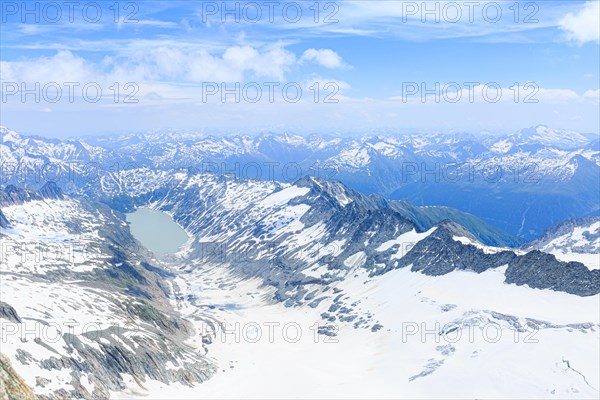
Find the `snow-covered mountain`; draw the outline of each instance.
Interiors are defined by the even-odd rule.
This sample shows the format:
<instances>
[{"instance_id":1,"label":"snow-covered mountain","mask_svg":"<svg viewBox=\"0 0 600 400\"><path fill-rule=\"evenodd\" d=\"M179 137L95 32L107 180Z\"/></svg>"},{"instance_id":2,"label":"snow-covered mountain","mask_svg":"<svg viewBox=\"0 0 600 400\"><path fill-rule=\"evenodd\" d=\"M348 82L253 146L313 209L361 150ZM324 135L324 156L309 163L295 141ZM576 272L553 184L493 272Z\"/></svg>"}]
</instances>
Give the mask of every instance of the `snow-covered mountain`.
<instances>
[{"instance_id":1,"label":"snow-covered mountain","mask_svg":"<svg viewBox=\"0 0 600 400\"><path fill-rule=\"evenodd\" d=\"M582 265L567 269L560 261L545 260L544 268L556 271L553 275L557 280L551 283L537 274L536 257L532 255L521 255L507 249L487 252L471 232L451 221L442 221L435 224L425 233L417 224L386 203L353 191L340 183L309 177L303 178L292 185L276 182L240 180L236 177L201 173L192 170L169 173L142 169L131 172L135 179L129 179L103 201L124 212L149 203L155 207L172 214L177 222L194 235L202 235L196 244L191 246L199 257L212 256L211 252L203 252L202 243L226 250L225 254L217 253L218 258L228 254L239 255L250 248L255 254L252 259L235 260L237 267L253 276L269 275L269 280L284 286L285 282L304 279L302 270L314 267L317 271L331 256L331 251L344 260L355 256L360 265L374 275L405 266L433 275L441 275L457 269L470 269L480 271L508 264L508 274L514 270L510 266L527 263L529 270L524 272L527 276L514 277L515 281L532 287L549 288L584 295L595 294L596 273L591 273ZM351 265L338 262L326 270L321 269L324 275L335 280L337 273L343 273ZM583 280L570 287L571 278L561 275L577 269ZM420 244L401 237L405 234L418 236ZM280 257L287 268L273 270L272 265L280 265ZM401 244L412 249L412 253L404 254ZM281 293L282 298L289 298L288 294ZM399 262L400 254L407 256ZM467 253L469 261L462 261ZM397 242L389 243L391 236ZM275 271L283 277L273 276Z\"/></svg>"},{"instance_id":2,"label":"snow-covered mountain","mask_svg":"<svg viewBox=\"0 0 600 400\"><path fill-rule=\"evenodd\" d=\"M169 274L149 264L148 252L136 245L122 216L104 205L64 196L54 184L50 182L37 191L9 186L0 191L0 205L7 222L0 234L2 267L0 271L0 320L2 328L1 351L11 361L1 366L11 365L21 378L2 379L3 384L18 385L21 379L38 395L44 398L108 398L111 393L123 390L131 381L142 382L149 378L166 383L180 382L187 384L204 381L214 373L215 369L205 356L206 352L203 347L193 348L183 342L193 331L190 323L182 319L169 304L169 284L164 277Z\"/></svg>"},{"instance_id":3,"label":"snow-covered mountain","mask_svg":"<svg viewBox=\"0 0 600 400\"><path fill-rule=\"evenodd\" d=\"M444 206L421 206L355 190L342 182L308 175L294 179L248 179L220 170L207 172L204 163L237 162L244 165L296 157L325 164L339 162L354 183L375 172L374 181L393 182L397 167L391 160L483 159L504 161L526 150L491 153L490 143L465 134L453 136L335 138L318 136L266 135L254 138L207 138L192 136L128 135L114 144L28 138L4 129L2 148L5 187L0 190L1 260L0 279L1 369L4 381L26 394L28 389L46 398L113 398L286 397L292 387L297 397L457 398L598 398L600 386L600 270L594 263L598 255L598 220L594 217L566 222L532 243L519 249L497 228L468 213ZM153 255L132 237L124 213L146 206L169 214L190 237L178 253L166 256ZM571 149L564 145L532 151L551 165L553 155L571 153L572 176L548 168L555 189L575 184L588 186L599 165L593 148ZM592 212L599 207L590 188L574 198ZM507 190L500 179L495 195L508 197ZM474 189L462 198L476 201L478 192ZM434 189L415 179L407 187L421 183L424 191ZM544 203L550 220L552 197ZM47 172L54 164L60 165L53 176Z\"/></svg>"},{"instance_id":4,"label":"snow-covered mountain","mask_svg":"<svg viewBox=\"0 0 600 400\"><path fill-rule=\"evenodd\" d=\"M546 397L594 397L597 393L598 294L600 290L600 270L592 270L579 263L566 263L538 250L527 252L483 245L467 229L445 220L425 230L392 208L335 182L306 177L292 184L269 181L252 181L192 170L166 171L143 169L131 170L121 185L103 187L102 203L66 196L52 183L36 191L9 186L2 191L2 210L9 225L2 230L3 243L17 243L2 255L11 269L2 269L2 322L7 329L43 321L43 325L62 329L51 338L4 330L2 351L25 382L38 394L57 397L66 394L87 397L152 395L190 397L224 395L235 384L241 396L264 395L282 396L288 386L309 378L314 389L304 389L307 396L322 390L331 397L358 392L373 397L410 393L417 397L436 397L443 382L457 382L450 390L457 396L479 397L484 393ZM145 205L169 213L191 237L175 259L157 260L132 240L121 212ZM241 326L256 333L258 328L288 326L276 342L251 339L247 331L235 341L236 330ZM60 249L62 257L31 259L15 249L33 243ZM483 371L482 362L494 371L510 370L514 387L509 392ZM272 359L286 353L307 372L288 374ZM515 367L525 351L538 362L534 377ZM298 341L289 340L287 329L292 325L306 332ZM486 384L469 387L462 377L474 374ZM89 326L95 327L68 335L63 326ZM454 339L457 331L474 336L472 340ZM322 372L313 372L311 360L323 364ZM488 338L491 328L500 339ZM125 326L127 335L114 329ZM362 382L360 388L347 382ZM508 295L512 302L499 301Z\"/></svg>"},{"instance_id":5,"label":"snow-covered mountain","mask_svg":"<svg viewBox=\"0 0 600 400\"><path fill-rule=\"evenodd\" d=\"M600 269L600 216L590 217L565 221L549 229L543 236L524 247L528 250L536 249L555 255L559 260L566 261L578 261L593 269Z\"/></svg>"},{"instance_id":6,"label":"snow-covered mountain","mask_svg":"<svg viewBox=\"0 0 600 400\"><path fill-rule=\"evenodd\" d=\"M514 135L510 137L508 141L511 145L510 151L519 147L530 147L536 145L543 147L551 147L566 150L580 149L589 143L590 139L598 139L591 135L585 135L575 131L560 129L552 129L543 125L537 125L539 126L522 129Z\"/></svg>"},{"instance_id":7,"label":"snow-covered mountain","mask_svg":"<svg viewBox=\"0 0 600 400\"><path fill-rule=\"evenodd\" d=\"M366 135L358 137L340 137L329 135L264 134L255 136L214 137L200 134L168 133L129 134L116 138L90 138L68 141L61 141L22 137L6 128L2 128L3 183L26 184L60 179L73 190L83 182L97 179L108 171L122 171L143 167L166 170L193 167L205 172L232 173L244 178L281 181L290 183L306 175L338 180L363 193L376 193L388 198L410 201L419 206L446 206L475 215L521 242L533 240L549 227L566 219L581 217L598 210L599 189L588 183L600 181L600 154L597 136L564 130L554 129L540 125L501 137L484 134ZM572 193L578 193L574 202ZM499 244L515 244L508 241Z\"/></svg>"},{"instance_id":8,"label":"snow-covered mountain","mask_svg":"<svg viewBox=\"0 0 600 400\"><path fill-rule=\"evenodd\" d=\"M37 191L7 187L2 193L2 209L9 226L2 230L3 243L36 243L63 248L78 244L70 259L30 260L12 248L5 255L9 270L2 269L2 323L20 327L42 321L45 327L93 324L92 331L57 334L21 339L22 332L4 331L3 351L9 358L13 368L36 393L57 397L61 395L131 397L142 395L188 398L226 396L281 396L293 385L311 381L297 390L298 395L393 397L403 393L429 398L451 393L457 397L499 396L576 398L597 396L600 272L578 263L558 261L552 254L486 246L458 224L444 220L425 230L393 209L336 182L306 177L292 184L269 181L253 181L195 171L155 171L145 168L132 171L122 185L104 188L102 203L65 196L52 183ZM131 239L122 213L140 205L166 211L191 237L176 258L156 259ZM490 371L507 371L510 389ZM536 369L519 362L525 355L536 363ZM289 328L304 332L297 340ZM128 335L113 331L125 325ZM293 360L294 367L284 365L286 359ZM468 385L475 375L478 385Z\"/></svg>"}]
</instances>

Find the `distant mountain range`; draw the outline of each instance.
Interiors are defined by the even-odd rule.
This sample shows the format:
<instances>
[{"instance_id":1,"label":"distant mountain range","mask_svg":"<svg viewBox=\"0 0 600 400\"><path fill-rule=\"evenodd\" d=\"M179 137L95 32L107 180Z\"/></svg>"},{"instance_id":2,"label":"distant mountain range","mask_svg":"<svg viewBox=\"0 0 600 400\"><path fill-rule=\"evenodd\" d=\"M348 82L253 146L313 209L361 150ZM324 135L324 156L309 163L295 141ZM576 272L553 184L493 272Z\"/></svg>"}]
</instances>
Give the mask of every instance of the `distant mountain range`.
<instances>
[{"instance_id":1,"label":"distant mountain range","mask_svg":"<svg viewBox=\"0 0 600 400\"><path fill-rule=\"evenodd\" d=\"M514 245L535 239L551 226L564 220L592 215L600 209L600 149L597 135L553 129L541 125L504 136L462 134L398 135L347 137L324 135L263 134L256 136L213 137L194 134L170 133L129 134L114 138L93 137L76 140L61 140L22 136L6 128L0 128L3 139L1 148L4 184L35 184L53 177L69 193L80 192L82 186L94 180L121 179L127 170L144 167L167 171L173 169L192 167L204 172L231 173L243 178L292 182L306 175L341 181L350 188L366 194L377 194L388 199L403 200L394 206L409 214L424 228L447 217L467 227L479 226L471 231L485 243L495 245ZM422 206L443 206L430 209L425 215L420 212Z\"/></svg>"}]
</instances>

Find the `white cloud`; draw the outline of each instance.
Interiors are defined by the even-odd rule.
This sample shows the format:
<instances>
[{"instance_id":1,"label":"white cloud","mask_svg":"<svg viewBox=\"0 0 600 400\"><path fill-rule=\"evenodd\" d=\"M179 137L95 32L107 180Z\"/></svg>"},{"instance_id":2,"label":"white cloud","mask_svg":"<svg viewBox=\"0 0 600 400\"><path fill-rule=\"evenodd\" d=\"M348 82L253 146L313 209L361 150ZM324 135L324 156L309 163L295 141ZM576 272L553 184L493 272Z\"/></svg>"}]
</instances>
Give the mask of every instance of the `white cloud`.
<instances>
[{"instance_id":1,"label":"white cloud","mask_svg":"<svg viewBox=\"0 0 600 400\"><path fill-rule=\"evenodd\" d=\"M566 32L568 39L582 44L588 42L600 42L600 2L596 0L585 3L581 9L574 13L569 13L562 18L559 23L559 27Z\"/></svg>"},{"instance_id":2,"label":"white cloud","mask_svg":"<svg viewBox=\"0 0 600 400\"><path fill-rule=\"evenodd\" d=\"M530 98L541 101L558 103L565 102L580 100L580 96L573 90L569 89L553 89L539 88L537 92L532 94Z\"/></svg>"},{"instance_id":3,"label":"white cloud","mask_svg":"<svg viewBox=\"0 0 600 400\"><path fill-rule=\"evenodd\" d=\"M590 102L596 104L600 104L600 89L597 89L593 90L587 90L587 91L583 93L583 98L588 100Z\"/></svg>"},{"instance_id":4,"label":"white cloud","mask_svg":"<svg viewBox=\"0 0 600 400\"><path fill-rule=\"evenodd\" d=\"M300 62L309 61L315 62L323 67L331 69L342 68L346 66L342 58L334 51L330 49L320 49L310 48L303 53L300 59Z\"/></svg>"},{"instance_id":5,"label":"white cloud","mask_svg":"<svg viewBox=\"0 0 600 400\"><path fill-rule=\"evenodd\" d=\"M39 82L43 85L48 82L78 82L82 83L93 82L105 83L118 82L135 82L141 84L148 82L164 81L182 83L193 83L206 81L215 82L242 82L247 79L261 78L282 81L287 71L296 63L296 55L279 44L258 48L247 46L232 46L217 54L202 50L163 46L132 52L126 56L106 57L99 62L91 62L67 50L58 51L54 56L33 58L20 61L0 61L3 81L22 82Z\"/></svg>"},{"instance_id":6,"label":"white cloud","mask_svg":"<svg viewBox=\"0 0 600 400\"><path fill-rule=\"evenodd\" d=\"M213 55L203 50L188 53L175 49L159 49L152 51L144 58L144 62L153 65L158 76L172 78L194 82L210 81L227 82L241 82L246 79L261 78L272 79L280 81L284 79L285 74L296 61L296 57L293 53L278 45L267 48L259 49L249 46L233 46L228 48L220 55ZM178 67L173 65L173 61L178 63Z\"/></svg>"},{"instance_id":7,"label":"white cloud","mask_svg":"<svg viewBox=\"0 0 600 400\"><path fill-rule=\"evenodd\" d=\"M230 65L239 70L248 70L258 77L268 77L283 81L284 74L296 61L296 55L279 45L276 45L266 49L262 53L250 46L236 46L228 48L223 55L223 60Z\"/></svg>"},{"instance_id":8,"label":"white cloud","mask_svg":"<svg viewBox=\"0 0 600 400\"><path fill-rule=\"evenodd\" d=\"M461 38L473 38L478 41L505 42L514 42L521 43L525 40L538 41L542 35L527 36L527 32L538 31L544 28L556 28L559 19L565 14L565 6L558 2L547 1L542 10L532 12L530 8L523 9L522 4L518 22L515 22L514 2L502 2L487 0L472 2L467 1L439 0L430 3L410 0L380 1L356 0L345 2L339 2L339 9L335 16L340 22L329 24L306 24L307 31L314 29L337 35L366 36L385 38L391 37L409 41L421 42L431 40ZM521 23L525 17L538 21L534 23ZM496 19L494 12L499 12L499 19Z\"/></svg>"},{"instance_id":9,"label":"white cloud","mask_svg":"<svg viewBox=\"0 0 600 400\"><path fill-rule=\"evenodd\" d=\"M66 50L58 51L54 56L44 57L22 61L0 61L0 67L2 70L2 81L27 82L39 82L42 84L50 82L80 82L84 81L89 82L94 81L99 74L94 65Z\"/></svg>"}]
</instances>

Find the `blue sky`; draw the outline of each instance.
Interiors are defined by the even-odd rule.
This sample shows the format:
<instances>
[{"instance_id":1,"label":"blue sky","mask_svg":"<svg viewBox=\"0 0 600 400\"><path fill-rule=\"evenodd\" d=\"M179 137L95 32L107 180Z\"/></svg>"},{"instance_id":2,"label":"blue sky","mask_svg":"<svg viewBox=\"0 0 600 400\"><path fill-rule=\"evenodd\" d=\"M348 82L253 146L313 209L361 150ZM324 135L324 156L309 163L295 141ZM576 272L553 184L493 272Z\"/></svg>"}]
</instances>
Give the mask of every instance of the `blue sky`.
<instances>
[{"instance_id":1,"label":"blue sky","mask_svg":"<svg viewBox=\"0 0 600 400\"><path fill-rule=\"evenodd\" d=\"M229 133L265 131L330 132L432 130L509 131L540 123L590 132L599 132L599 10L598 1L477 2L453 1L381 1L212 2L188 1L159 1L85 2L70 7L68 2L1 2L1 34L2 124L18 131L55 136L67 136L133 130L171 129ZM303 90L294 103L280 89L286 85ZM102 91L97 103L82 95L83 86ZM239 103L231 93L223 99L221 88L238 91ZM267 84L276 84L271 103ZM32 93L23 97L21 88L39 93L39 99ZM254 90L258 87L263 96L255 102ZM65 82L75 82L72 97Z\"/></svg>"}]
</instances>

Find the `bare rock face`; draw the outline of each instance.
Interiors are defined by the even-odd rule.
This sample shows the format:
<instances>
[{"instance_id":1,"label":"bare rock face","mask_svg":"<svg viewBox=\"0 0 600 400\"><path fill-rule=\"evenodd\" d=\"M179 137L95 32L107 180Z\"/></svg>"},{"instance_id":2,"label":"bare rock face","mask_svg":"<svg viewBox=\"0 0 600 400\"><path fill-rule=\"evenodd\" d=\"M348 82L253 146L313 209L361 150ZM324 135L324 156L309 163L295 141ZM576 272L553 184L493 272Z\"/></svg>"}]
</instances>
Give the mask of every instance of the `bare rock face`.
<instances>
[{"instance_id":1,"label":"bare rock face","mask_svg":"<svg viewBox=\"0 0 600 400\"><path fill-rule=\"evenodd\" d=\"M0 211L0 227L3 228L7 228L9 227L9 223L2 211L1 209Z\"/></svg>"},{"instance_id":2,"label":"bare rock face","mask_svg":"<svg viewBox=\"0 0 600 400\"><path fill-rule=\"evenodd\" d=\"M534 250L521 257L519 257L512 263L508 267L506 273L506 283L514 283L520 285L527 285L534 288L555 290L583 296L591 296L600 293L600 270L590 270L582 264L577 262L564 262L558 261L554 255L549 254Z\"/></svg>"},{"instance_id":3,"label":"bare rock face","mask_svg":"<svg viewBox=\"0 0 600 400\"><path fill-rule=\"evenodd\" d=\"M13 369L9 359L4 354L0 353L0 400L35 400L36 397L29 387L25 384L20 376Z\"/></svg>"},{"instance_id":4,"label":"bare rock face","mask_svg":"<svg viewBox=\"0 0 600 400\"><path fill-rule=\"evenodd\" d=\"M0 317L12 322L19 323L21 322L21 320L14 308L8 304L4 302L0 301Z\"/></svg>"},{"instance_id":5,"label":"bare rock face","mask_svg":"<svg viewBox=\"0 0 600 400\"><path fill-rule=\"evenodd\" d=\"M149 263L150 254L134 240L122 215L99 203L67 196L54 184L45 184L40 191L10 186L0 191L0 201L11 229L2 232L3 258L0 273L2 296L0 303L0 320L3 326L2 358L0 365L2 376L2 399L25 399L34 398L26 384L14 372L8 361L12 361L15 371L24 371L36 365L36 377L25 376L27 384L43 399L82 398L91 399L110 398L110 392L125 390L129 378L142 385L149 379L167 384L176 383L190 386L209 379L216 369L207 359L205 350L185 343L195 332L190 323L182 318L170 303L171 287L167 280L173 274ZM20 301L20 292L37 294L26 301Z\"/></svg>"}]
</instances>

